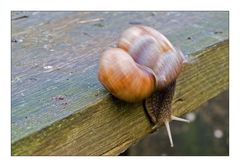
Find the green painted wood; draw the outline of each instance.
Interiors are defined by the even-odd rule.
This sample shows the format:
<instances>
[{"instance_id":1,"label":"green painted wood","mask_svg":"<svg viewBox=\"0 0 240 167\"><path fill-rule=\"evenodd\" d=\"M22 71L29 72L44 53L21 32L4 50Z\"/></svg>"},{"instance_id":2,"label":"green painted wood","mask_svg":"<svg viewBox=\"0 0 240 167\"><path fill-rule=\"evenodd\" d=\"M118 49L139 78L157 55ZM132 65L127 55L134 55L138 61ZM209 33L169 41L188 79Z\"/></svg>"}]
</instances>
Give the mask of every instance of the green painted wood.
<instances>
[{"instance_id":1,"label":"green painted wood","mask_svg":"<svg viewBox=\"0 0 240 167\"><path fill-rule=\"evenodd\" d=\"M98 81L96 76L99 57L100 53L106 48L114 45L120 33L129 26L140 23L154 27L167 36L173 44L179 47L195 61L186 68L178 81L178 85L175 100L185 106L180 107L174 104L174 114L179 115L190 111L228 87L228 40L228 12L39 12L12 12L12 141L13 145L12 149L14 155L87 155L118 154L138 139L150 132L150 124L143 111L141 103L135 104L127 104L111 97ZM224 77L210 75L210 71L217 73L216 69L221 68ZM194 83L194 87L186 85L189 79ZM194 104L189 104L187 99L191 99ZM134 131L129 132L125 131L134 127ZM206 68L205 64L211 64L211 68ZM213 89L212 83L218 84ZM206 53L207 58L201 59ZM214 56L217 52L221 57ZM182 97L183 95L187 96L182 101ZM205 82L205 86L198 83ZM194 94L197 99L192 100Z\"/></svg>"}]
</instances>

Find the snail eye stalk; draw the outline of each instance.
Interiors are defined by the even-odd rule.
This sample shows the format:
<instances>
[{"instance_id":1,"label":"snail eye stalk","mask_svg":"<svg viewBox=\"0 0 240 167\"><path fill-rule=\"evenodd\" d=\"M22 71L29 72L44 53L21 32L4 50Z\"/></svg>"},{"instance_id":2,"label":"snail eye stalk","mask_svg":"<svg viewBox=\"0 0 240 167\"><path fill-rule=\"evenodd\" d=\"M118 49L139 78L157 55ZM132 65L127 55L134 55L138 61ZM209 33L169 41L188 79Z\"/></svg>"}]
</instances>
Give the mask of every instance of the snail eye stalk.
<instances>
[{"instance_id":1,"label":"snail eye stalk","mask_svg":"<svg viewBox=\"0 0 240 167\"><path fill-rule=\"evenodd\" d=\"M174 146L171 133L169 122L167 119L164 123L167 130L168 135L170 142L171 147L173 147ZM171 120L173 120L183 122L190 123L190 120L185 119L181 118L171 115Z\"/></svg>"}]
</instances>

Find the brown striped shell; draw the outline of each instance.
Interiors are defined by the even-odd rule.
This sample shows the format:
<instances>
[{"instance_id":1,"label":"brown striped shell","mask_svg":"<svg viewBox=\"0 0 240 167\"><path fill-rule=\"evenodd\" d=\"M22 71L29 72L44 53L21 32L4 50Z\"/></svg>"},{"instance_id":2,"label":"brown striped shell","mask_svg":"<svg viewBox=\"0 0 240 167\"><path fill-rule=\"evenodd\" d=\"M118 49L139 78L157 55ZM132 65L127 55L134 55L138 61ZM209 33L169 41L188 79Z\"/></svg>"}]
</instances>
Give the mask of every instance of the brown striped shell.
<instances>
[{"instance_id":1,"label":"brown striped shell","mask_svg":"<svg viewBox=\"0 0 240 167\"><path fill-rule=\"evenodd\" d=\"M112 94L120 99L130 102L139 101L147 97L154 91L155 87L155 78L152 72L148 69L143 66L137 64L129 54L125 51L121 49L117 48L113 48L104 52L100 61L99 71L98 75L99 79L106 89L110 91Z\"/></svg>"},{"instance_id":2,"label":"brown striped shell","mask_svg":"<svg viewBox=\"0 0 240 167\"><path fill-rule=\"evenodd\" d=\"M123 32L119 40L116 48L109 49L102 54L99 66L98 77L103 86L115 96L120 99L130 102L140 101L148 97L156 90L161 90L175 80L181 71L183 60L183 55L180 50L175 49L166 37L156 30L150 27L139 25L141 26L134 26L129 28Z\"/></svg>"}]
</instances>

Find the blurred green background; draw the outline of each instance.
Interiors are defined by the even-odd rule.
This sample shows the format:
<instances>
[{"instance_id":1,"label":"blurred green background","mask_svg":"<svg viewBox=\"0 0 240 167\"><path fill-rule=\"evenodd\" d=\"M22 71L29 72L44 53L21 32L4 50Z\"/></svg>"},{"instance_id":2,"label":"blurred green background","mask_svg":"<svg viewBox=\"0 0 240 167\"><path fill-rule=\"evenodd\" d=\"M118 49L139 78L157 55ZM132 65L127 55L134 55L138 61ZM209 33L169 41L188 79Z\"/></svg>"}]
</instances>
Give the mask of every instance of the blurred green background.
<instances>
[{"instance_id":1,"label":"blurred green background","mask_svg":"<svg viewBox=\"0 0 240 167\"><path fill-rule=\"evenodd\" d=\"M229 155L229 94L227 90L216 97L210 100L204 104L198 109L183 116L193 121L189 124L173 121L170 124L173 137L174 144L174 148L171 148L165 127L162 127L157 131L149 135L142 140L138 142L123 153L121 155L135 156L146 155L144 156L157 155L211 155L215 156L220 155L226 156Z\"/></svg>"}]
</instances>

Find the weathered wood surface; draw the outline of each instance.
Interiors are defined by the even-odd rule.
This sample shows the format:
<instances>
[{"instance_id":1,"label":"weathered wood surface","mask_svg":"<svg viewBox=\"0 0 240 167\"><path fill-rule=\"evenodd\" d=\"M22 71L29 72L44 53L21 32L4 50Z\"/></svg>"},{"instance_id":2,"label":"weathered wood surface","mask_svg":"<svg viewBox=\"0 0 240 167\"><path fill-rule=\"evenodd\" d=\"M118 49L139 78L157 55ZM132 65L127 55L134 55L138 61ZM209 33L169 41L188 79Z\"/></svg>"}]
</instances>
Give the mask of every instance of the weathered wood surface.
<instances>
[{"instance_id":1,"label":"weathered wood surface","mask_svg":"<svg viewBox=\"0 0 240 167\"><path fill-rule=\"evenodd\" d=\"M97 79L97 68L100 53L106 48L114 45L120 33L132 24L143 24L151 26L165 34L175 46L179 47L192 58L192 63L184 66L183 72L178 79L173 109L175 115L181 115L194 109L209 99L228 88L228 12L39 12L12 12L12 155L117 155L139 139L151 132L151 125L144 111L141 103L128 104L112 97L101 85Z\"/></svg>"}]
</instances>

